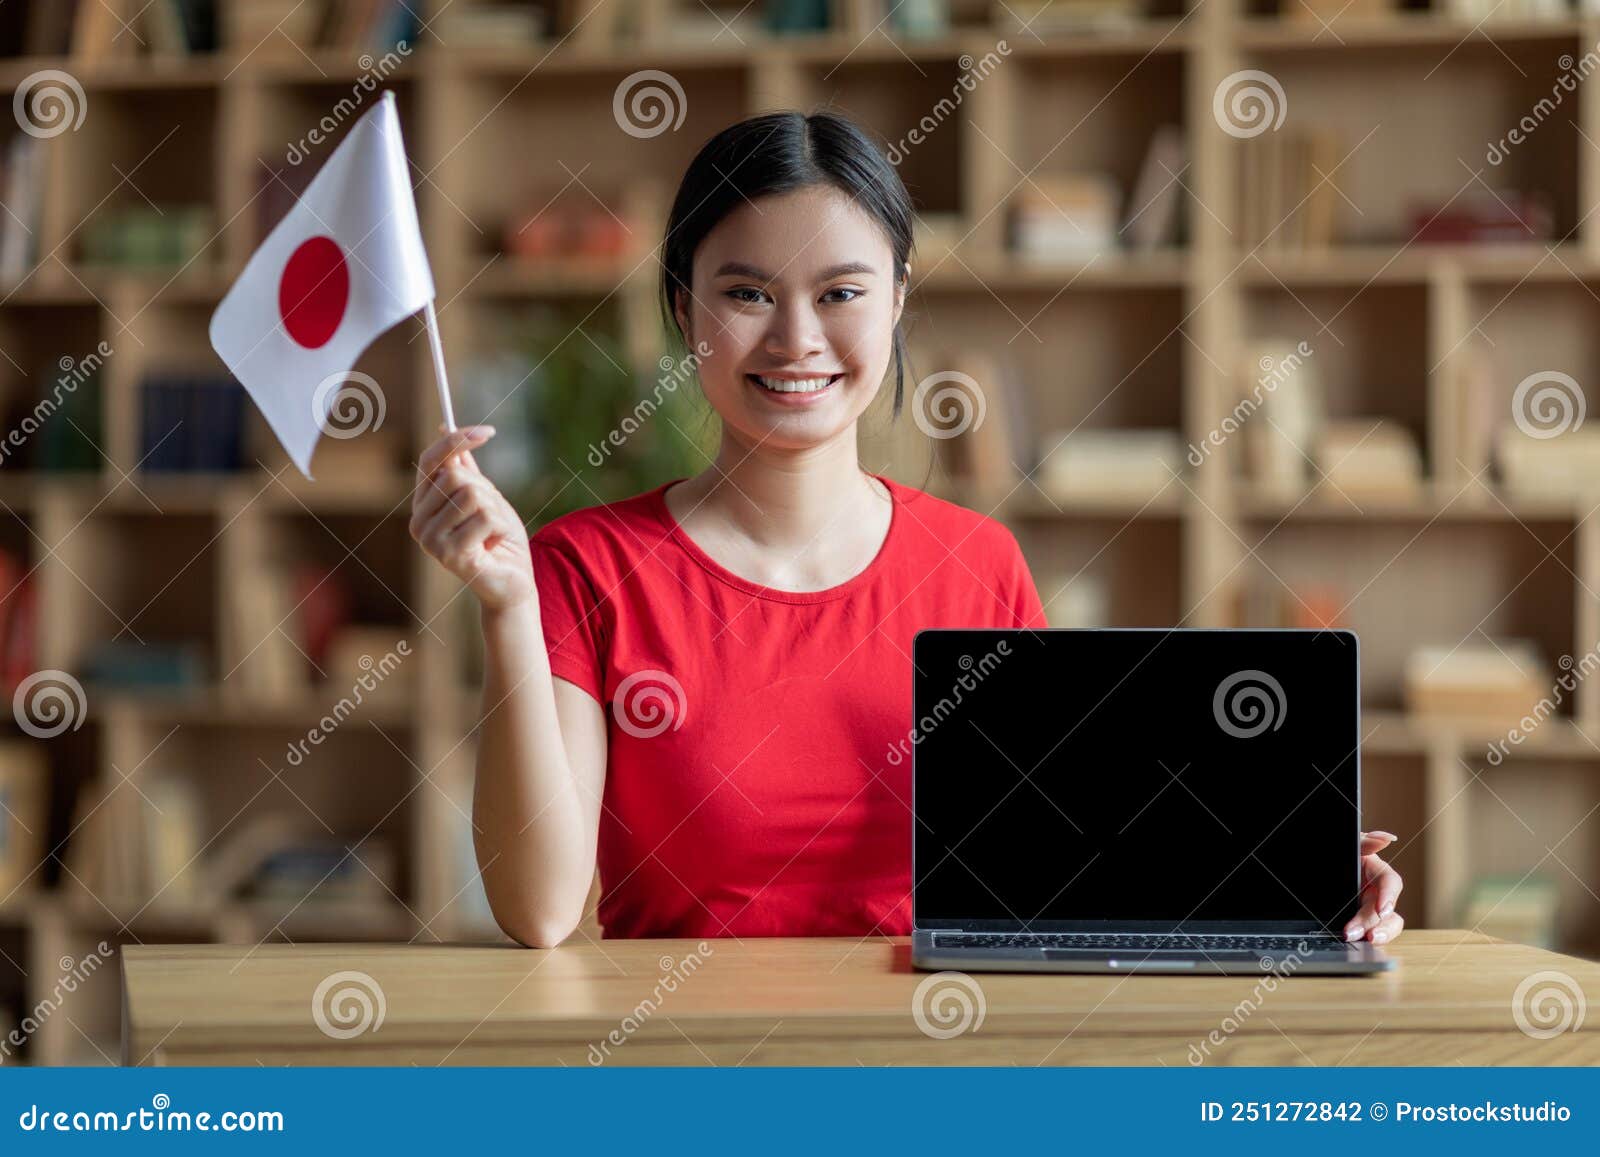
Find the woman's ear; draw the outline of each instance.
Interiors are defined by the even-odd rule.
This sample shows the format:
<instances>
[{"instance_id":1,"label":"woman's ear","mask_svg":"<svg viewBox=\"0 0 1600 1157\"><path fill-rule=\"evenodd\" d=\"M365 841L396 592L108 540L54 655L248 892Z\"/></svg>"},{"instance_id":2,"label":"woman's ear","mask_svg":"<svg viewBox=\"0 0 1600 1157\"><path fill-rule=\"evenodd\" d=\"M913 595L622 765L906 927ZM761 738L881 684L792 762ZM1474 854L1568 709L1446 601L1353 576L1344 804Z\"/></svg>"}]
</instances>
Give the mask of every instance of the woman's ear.
<instances>
[{"instance_id":1,"label":"woman's ear","mask_svg":"<svg viewBox=\"0 0 1600 1157\"><path fill-rule=\"evenodd\" d=\"M689 315L683 304L685 294L681 289L673 289L673 306L674 314L686 344L691 349L695 349Z\"/></svg>"},{"instance_id":2,"label":"woman's ear","mask_svg":"<svg viewBox=\"0 0 1600 1157\"><path fill-rule=\"evenodd\" d=\"M898 324L902 313L909 279L910 265L907 261L903 268L903 275L895 281L895 303L892 324Z\"/></svg>"}]
</instances>

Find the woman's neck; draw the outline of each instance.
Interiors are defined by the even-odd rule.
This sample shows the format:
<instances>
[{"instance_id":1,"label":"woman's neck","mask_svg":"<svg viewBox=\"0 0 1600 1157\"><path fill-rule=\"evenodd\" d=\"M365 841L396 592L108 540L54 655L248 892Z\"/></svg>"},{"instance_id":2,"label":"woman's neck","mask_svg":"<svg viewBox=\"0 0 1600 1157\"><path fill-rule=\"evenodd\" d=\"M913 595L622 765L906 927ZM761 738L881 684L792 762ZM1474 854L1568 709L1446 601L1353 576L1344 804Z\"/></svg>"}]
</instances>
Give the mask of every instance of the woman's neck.
<instances>
[{"instance_id":1,"label":"woman's neck","mask_svg":"<svg viewBox=\"0 0 1600 1157\"><path fill-rule=\"evenodd\" d=\"M886 532L892 503L884 485L861 470L853 428L846 437L798 452L741 446L725 435L714 466L669 491L669 508L695 539L736 572L767 571L804 583L825 586L842 571L846 578L874 555Z\"/></svg>"}]
</instances>

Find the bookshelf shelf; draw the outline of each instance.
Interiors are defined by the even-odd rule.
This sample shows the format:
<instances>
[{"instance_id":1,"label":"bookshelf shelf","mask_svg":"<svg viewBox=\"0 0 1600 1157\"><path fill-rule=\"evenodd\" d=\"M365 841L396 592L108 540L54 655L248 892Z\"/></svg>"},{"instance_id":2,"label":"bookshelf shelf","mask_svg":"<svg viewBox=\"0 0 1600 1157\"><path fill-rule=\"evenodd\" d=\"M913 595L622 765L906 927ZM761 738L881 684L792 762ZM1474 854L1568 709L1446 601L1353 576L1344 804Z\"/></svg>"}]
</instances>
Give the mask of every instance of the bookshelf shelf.
<instances>
[{"instance_id":1,"label":"bookshelf shelf","mask_svg":"<svg viewBox=\"0 0 1600 1157\"><path fill-rule=\"evenodd\" d=\"M1489 22L1472 23L1430 12L1395 12L1383 17L1338 17L1326 28L1315 22L1286 22L1276 17L1260 16L1242 20L1236 41L1240 48L1258 51L1347 53L1350 49L1473 46L1574 39L1584 34L1588 23L1582 18L1499 19Z\"/></svg>"},{"instance_id":2,"label":"bookshelf shelf","mask_svg":"<svg viewBox=\"0 0 1600 1157\"><path fill-rule=\"evenodd\" d=\"M385 75L400 101L462 422L481 419L499 397L467 388L480 359L552 351L533 323L555 318L616 342L627 367L654 378L661 348L652 254L676 179L703 139L739 115L830 102L895 143L957 89L964 57L999 61L899 164L922 216L906 317L914 377L962 366L987 388L993 413L1013 389L1028 403L1007 479L980 484L936 472L929 487L1012 526L1052 612L1085 625L1279 625L1307 612L1294 596L1333 587L1367 659L1363 801L1372 822L1399 832L1411 923L1451 923L1497 839L1496 870L1528 871L1546 851L1494 796L1514 801L1546 844L1565 834L1536 796L1546 788L1574 820L1594 806L1600 753L1600 679L1584 686L1479 788L1493 734L1408 713L1401 674L1414 646L1531 637L1549 660L1600 646L1600 537L1589 501L1516 494L1458 425L1458 388L1474 369L1492 380L1501 414L1524 375L1560 368L1581 383L1591 420L1599 412L1600 102L1584 88L1495 166L1483 152L1550 91L1562 61L1600 40L1597 17L1466 25L1433 12L1304 23L1267 14L1283 5L1158 2L1125 28L1100 32L1020 31L1003 6L964 7L949 33L894 41L862 0L836 0L840 30L820 35L669 36L663 0L642 0L643 32L613 45L604 33L475 46L440 23ZM83 730L51 745L58 840L88 786L192 778L215 832L262 786L258 807L311 819L297 795L352 841L373 828L395 850L394 895L356 904L200 903L157 909L81 896L59 864L0 907L6 951L42 966L106 938L501 938L473 889L468 823L477 701L471 600L416 551L405 532L414 456L437 422L427 344L415 325L389 333L357 365L380 383L389 409L366 459L318 458L308 485L255 426L235 473L139 470L141 403L151 379L207 366L206 318L289 195L329 153L353 117L296 164L285 153L367 75L358 47L294 46L280 36L195 57L91 60L57 53L0 57L4 84L56 67L83 83L91 110L82 128L44 143L49 172L31 268L0 283L0 389L30 406L60 356L82 357L102 338L117 349L97 379L103 450L70 472L25 457L0 467L0 547L39 572L38 666L73 670L127 622L143 639L195 648L202 676L175 695L90 684ZM1425 482L1413 494L1343 497L1328 485L1288 497L1255 483L1243 445L1230 442L1146 498L1059 494L1042 471L1019 486L1016 472L1071 441L1132 430L1199 444L1227 415L1260 342L1308 340L1333 419L1389 418L1419 443ZM285 753L348 689L338 674L316 684L290 646L291 686L268 692L236 620L274 557L332 568L351 588L351 623L413 640L400 698L368 703L319 749L319 772L286 766ZM1218 84L1245 67L1269 70L1286 91L1289 128L1338 135L1329 242L1297 248L1285 230L1259 248L1243 228L1241 162L1258 144L1223 132L1212 107ZM1175 234L1149 252L1119 240L1091 258L1026 262L1007 247L1018 199L1091 171L1131 193L1158 129L1170 124L1183 135ZM1548 194L1554 223L1548 238L1499 244L1409 243L1411 209L1483 187ZM202 202L212 219L200 257L156 267L94 264L87 231L108 214L147 206ZM628 234L603 257L562 256L528 245L523 226L563 190L615 213ZM646 140L623 135L612 114L616 86L641 69L667 70L685 91L683 125ZM930 447L903 414L899 434L862 441L868 467L921 485ZM1600 902L1568 884L1560 926L1566 946L1600 945ZM33 1040L29 1060L52 1062L92 1050L60 1020ZM475 0L411 2L425 20L483 7ZM143 803L130 784L106 805L137 828ZM0 1017L30 996L0 984ZM1573 836L1594 864L1592 828Z\"/></svg>"}]
</instances>

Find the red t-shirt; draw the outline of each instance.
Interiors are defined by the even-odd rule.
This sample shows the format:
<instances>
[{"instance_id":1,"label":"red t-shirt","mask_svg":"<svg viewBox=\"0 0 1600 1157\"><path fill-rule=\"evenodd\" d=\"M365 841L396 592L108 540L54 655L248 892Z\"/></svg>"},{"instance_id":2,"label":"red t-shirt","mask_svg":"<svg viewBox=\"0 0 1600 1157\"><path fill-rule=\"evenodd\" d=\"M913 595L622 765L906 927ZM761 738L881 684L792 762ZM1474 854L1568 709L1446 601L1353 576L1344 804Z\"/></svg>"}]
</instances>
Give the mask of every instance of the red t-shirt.
<instances>
[{"instance_id":1,"label":"red t-shirt","mask_svg":"<svg viewBox=\"0 0 1600 1157\"><path fill-rule=\"evenodd\" d=\"M911 759L888 754L913 728L911 640L928 627L1044 627L1042 604L1016 539L1002 523L878 475L894 499L888 537L865 570L840 585L814 592L787 592L747 581L718 564L685 533L664 503L670 482L630 499L570 513L544 526L531 538L539 601L552 672L592 694L607 710L609 751L598 840L599 918L606 937L904 935L910 933Z\"/></svg>"}]
</instances>

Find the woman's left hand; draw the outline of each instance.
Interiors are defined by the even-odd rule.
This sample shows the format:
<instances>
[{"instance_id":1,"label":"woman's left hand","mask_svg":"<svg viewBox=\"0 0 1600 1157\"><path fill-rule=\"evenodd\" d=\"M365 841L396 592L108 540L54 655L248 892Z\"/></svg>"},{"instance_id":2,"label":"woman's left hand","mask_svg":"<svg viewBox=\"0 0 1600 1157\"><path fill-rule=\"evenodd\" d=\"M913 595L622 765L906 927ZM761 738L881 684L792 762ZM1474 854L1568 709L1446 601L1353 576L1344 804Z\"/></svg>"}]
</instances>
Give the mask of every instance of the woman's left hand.
<instances>
[{"instance_id":1,"label":"woman's left hand","mask_svg":"<svg viewBox=\"0 0 1600 1157\"><path fill-rule=\"evenodd\" d=\"M1362 879L1362 905L1360 911L1345 927L1345 940L1350 941L1368 939L1379 944L1391 941L1400 934L1404 923L1403 917L1395 910L1395 904L1403 888L1402 878L1397 871L1377 855L1398 837L1391 833L1380 831L1362 832L1360 848Z\"/></svg>"}]
</instances>

